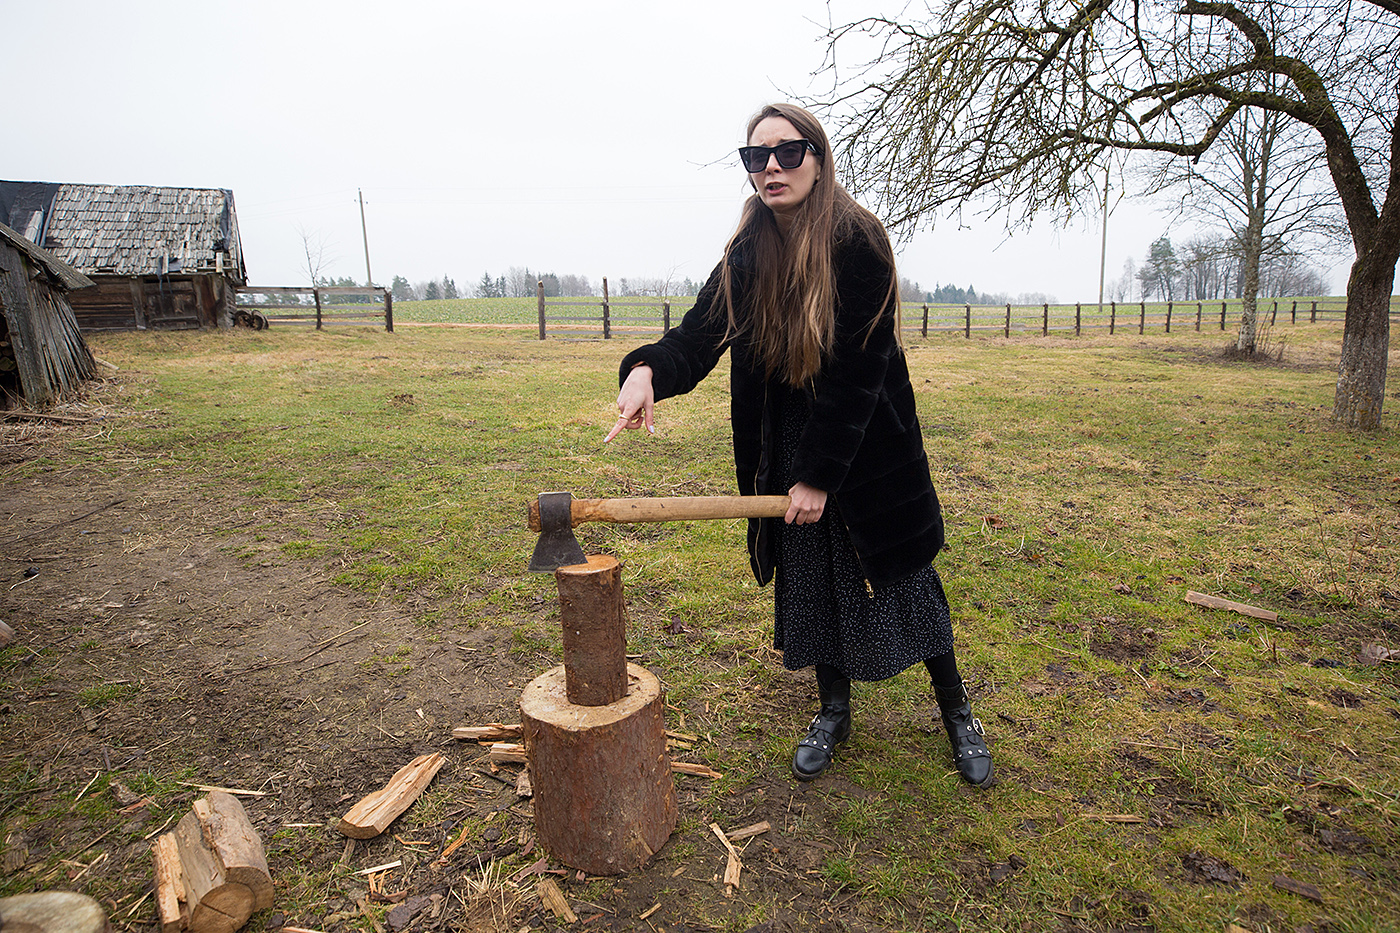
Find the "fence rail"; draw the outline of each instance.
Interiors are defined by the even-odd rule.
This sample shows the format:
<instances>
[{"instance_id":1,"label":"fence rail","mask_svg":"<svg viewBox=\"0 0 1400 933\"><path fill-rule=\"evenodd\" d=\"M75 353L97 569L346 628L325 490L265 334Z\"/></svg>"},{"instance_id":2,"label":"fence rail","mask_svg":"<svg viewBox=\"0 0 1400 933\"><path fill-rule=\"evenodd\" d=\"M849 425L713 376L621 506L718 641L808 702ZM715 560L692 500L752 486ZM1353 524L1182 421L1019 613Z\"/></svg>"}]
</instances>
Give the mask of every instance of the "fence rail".
<instances>
[{"instance_id":1,"label":"fence rail","mask_svg":"<svg viewBox=\"0 0 1400 933\"><path fill-rule=\"evenodd\" d=\"M1220 301L1108 302L1104 304L964 305L906 302L901 305L902 330L905 335L960 332L969 339L973 334L1032 335L1107 333L1170 333L1174 330L1223 330L1238 325L1242 312L1241 300ZM540 341L552 335L566 339L610 339L617 332L666 331L691 306L685 298L673 305L669 299L609 298L605 279L602 300L545 298L542 283L537 284L538 329ZM1346 299L1342 297L1315 299L1260 299L1256 307L1260 325L1344 320ZM558 313L555 309L593 309L592 314ZM1400 312L1392 311L1392 320L1400 323Z\"/></svg>"},{"instance_id":2,"label":"fence rail","mask_svg":"<svg viewBox=\"0 0 1400 933\"><path fill-rule=\"evenodd\" d=\"M326 326L352 326L383 322L386 331L393 332L392 295L383 287L327 287L241 286L236 289L237 300L234 311L235 323L247 317L255 327L272 325L313 326L318 330ZM266 299L296 298L295 304L271 303ZM358 302L336 304L328 299L361 298ZM245 300L251 296L262 296L264 300ZM312 300L309 305L305 300L308 296Z\"/></svg>"},{"instance_id":3,"label":"fence rail","mask_svg":"<svg viewBox=\"0 0 1400 933\"><path fill-rule=\"evenodd\" d=\"M1148 333L1181 330L1226 329L1230 323L1239 321L1243 304L1237 299L1222 301L1182 301L1057 305L938 305L930 303L903 303L901 312L904 332L915 330L925 337L930 332L959 332L970 338L973 333L1001 332L1004 336L1032 334L1072 333L1077 336L1087 331ZM1298 323L1301 318L1311 322L1344 319L1346 298L1318 299L1261 299L1257 305L1260 324ZM1400 320L1393 311L1392 320Z\"/></svg>"}]
</instances>

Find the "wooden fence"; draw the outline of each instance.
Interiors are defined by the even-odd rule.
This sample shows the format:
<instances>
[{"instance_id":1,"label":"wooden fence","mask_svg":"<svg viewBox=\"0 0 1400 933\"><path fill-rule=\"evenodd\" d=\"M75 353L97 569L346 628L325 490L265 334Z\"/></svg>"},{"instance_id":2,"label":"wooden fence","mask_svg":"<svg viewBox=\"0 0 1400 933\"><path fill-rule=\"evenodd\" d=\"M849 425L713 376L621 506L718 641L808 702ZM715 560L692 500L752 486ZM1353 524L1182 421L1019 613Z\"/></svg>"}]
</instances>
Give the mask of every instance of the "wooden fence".
<instances>
[{"instance_id":1,"label":"wooden fence","mask_svg":"<svg viewBox=\"0 0 1400 933\"><path fill-rule=\"evenodd\" d=\"M903 332L918 331L923 337L931 332L961 332L970 339L972 333L1033 334L1082 334L1086 331L1141 333L1181 330L1226 329L1237 324L1243 309L1240 300L1224 301L1152 302L1058 305L1042 305L960 306L905 302L901 309ZM1272 326L1281 322L1297 324L1301 318L1311 322L1344 319L1345 298L1324 299L1259 299L1258 306L1259 324Z\"/></svg>"},{"instance_id":2,"label":"wooden fence","mask_svg":"<svg viewBox=\"0 0 1400 933\"><path fill-rule=\"evenodd\" d=\"M973 333L1012 335L1081 335L1086 332L1127 333L1170 333L1174 330L1223 330L1237 326L1243 308L1238 298L1225 301L1182 301L1057 305L958 305L906 302L901 305L902 328L905 335L960 332L969 339ZM538 324L539 340L553 335L567 339L609 339L617 332L665 331L689 309L690 302L673 306L669 299L610 299L605 278L602 300L545 298L542 283L537 285ZM1345 297L1325 299L1259 299L1258 310L1260 325L1344 320ZM588 308L592 313L559 315L553 309Z\"/></svg>"},{"instance_id":3,"label":"wooden fence","mask_svg":"<svg viewBox=\"0 0 1400 933\"><path fill-rule=\"evenodd\" d=\"M234 311L235 322L246 316L257 325L259 315L267 325L314 326L318 331L326 326L377 324L382 321L386 331L393 332L392 295L383 287L268 287L242 286L237 288L237 301ZM286 304L275 300L296 297L296 303ZM246 300L252 296L264 296L262 301ZM358 302L345 303L345 298L361 298ZM333 303L334 299L341 299L341 303Z\"/></svg>"},{"instance_id":4,"label":"wooden fence","mask_svg":"<svg viewBox=\"0 0 1400 933\"><path fill-rule=\"evenodd\" d=\"M609 297L608 282L604 277L602 299L579 299L545 298L543 282L537 282L538 328L539 340L547 339L547 332L564 339L591 339L601 333L602 339L610 339L615 332L668 331L672 325L672 306L669 298L653 299L642 297L630 297L620 300ZM592 308L594 313L549 314L553 308ZM677 313L683 314L688 304Z\"/></svg>"}]
</instances>

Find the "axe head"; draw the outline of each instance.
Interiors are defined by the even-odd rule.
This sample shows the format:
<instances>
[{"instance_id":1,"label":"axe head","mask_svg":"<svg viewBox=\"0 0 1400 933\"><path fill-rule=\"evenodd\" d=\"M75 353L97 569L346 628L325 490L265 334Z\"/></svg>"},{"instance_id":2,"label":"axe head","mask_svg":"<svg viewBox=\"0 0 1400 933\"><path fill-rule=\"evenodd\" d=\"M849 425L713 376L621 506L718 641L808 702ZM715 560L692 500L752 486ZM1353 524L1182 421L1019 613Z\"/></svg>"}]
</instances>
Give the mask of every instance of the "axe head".
<instances>
[{"instance_id":1,"label":"axe head","mask_svg":"<svg viewBox=\"0 0 1400 933\"><path fill-rule=\"evenodd\" d=\"M541 493L538 500L541 533L528 568L532 572L551 573L562 566L585 563L587 559L572 530L572 495L567 491Z\"/></svg>"}]
</instances>

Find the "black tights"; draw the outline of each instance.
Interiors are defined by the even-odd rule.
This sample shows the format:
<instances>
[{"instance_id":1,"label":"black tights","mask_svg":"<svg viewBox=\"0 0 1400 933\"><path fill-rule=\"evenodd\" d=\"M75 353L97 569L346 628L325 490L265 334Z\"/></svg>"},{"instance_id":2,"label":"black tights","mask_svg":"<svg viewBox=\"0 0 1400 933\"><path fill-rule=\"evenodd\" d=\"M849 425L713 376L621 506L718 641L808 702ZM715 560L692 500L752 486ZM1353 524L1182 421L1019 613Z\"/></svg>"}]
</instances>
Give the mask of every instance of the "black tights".
<instances>
[{"instance_id":1,"label":"black tights","mask_svg":"<svg viewBox=\"0 0 1400 933\"><path fill-rule=\"evenodd\" d=\"M956 689L962 682L954 652L950 650L944 654L923 661L930 676L933 686L948 689ZM818 684L823 690L828 690L848 678L839 668L819 662L815 667Z\"/></svg>"}]
</instances>

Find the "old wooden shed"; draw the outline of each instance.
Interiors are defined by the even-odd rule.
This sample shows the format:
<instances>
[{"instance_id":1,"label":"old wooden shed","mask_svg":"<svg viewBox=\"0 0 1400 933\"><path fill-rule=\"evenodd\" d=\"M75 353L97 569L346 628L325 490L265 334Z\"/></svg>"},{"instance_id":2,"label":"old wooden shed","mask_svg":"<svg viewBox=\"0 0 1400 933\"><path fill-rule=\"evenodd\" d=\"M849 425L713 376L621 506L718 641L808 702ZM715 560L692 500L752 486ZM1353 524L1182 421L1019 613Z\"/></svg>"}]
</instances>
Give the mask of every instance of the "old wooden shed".
<instances>
[{"instance_id":1,"label":"old wooden shed","mask_svg":"<svg viewBox=\"0 0 1400 933\"><path fill-rule=\"evenodd\" d=\"M235 288L247 282L233 197L231 190L0 181L0 219L90 278L96 286L72 296L73 310L83 331L145 329L187 329L229 326L236 301Z\"/></svg>"},{"instance_id":2,"label":"old wooden shed","mask_svg":"<svg viewBox=\"0 0 1400 933\"><path fill-rule=\"evenodd\" d=\"M92 281L8 226L0 222L0 409L15 408L21 399L33 407L42 407L74 392L82 381L93 377L96 365L79 329L68 295L70 291L92 287Z\"/></svg>"}]
</instances>

